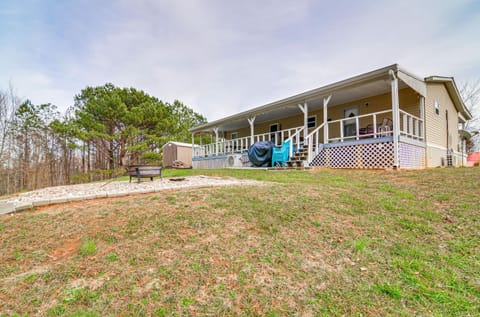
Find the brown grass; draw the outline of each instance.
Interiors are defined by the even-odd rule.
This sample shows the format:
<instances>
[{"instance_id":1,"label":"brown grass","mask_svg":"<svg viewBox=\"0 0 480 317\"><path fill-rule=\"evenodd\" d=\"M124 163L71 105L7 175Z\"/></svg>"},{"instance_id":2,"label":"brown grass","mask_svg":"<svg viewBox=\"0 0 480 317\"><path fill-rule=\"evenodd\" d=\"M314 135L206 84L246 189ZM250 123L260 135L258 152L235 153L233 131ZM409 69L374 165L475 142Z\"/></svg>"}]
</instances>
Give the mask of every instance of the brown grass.
<instances>
[{"instance_id":1,"label":"brown grass","mask_svg":"<svg viewBox=\"0 0 480 317\"><path fill-rule=\"evenodd\" d=\"M0 310L6 314L61 315L249 315L413 315L473 315L478 312L480 281L474 273L480 271L478 188L480 184L478 168L405 172L365 171L259 172L213 171L209 173L276 181L274 186L216 188L174 191L112 199L105 199L53 206L0 218L0 237L2 244L0 259Z\"/></svg>"}]
</instances>

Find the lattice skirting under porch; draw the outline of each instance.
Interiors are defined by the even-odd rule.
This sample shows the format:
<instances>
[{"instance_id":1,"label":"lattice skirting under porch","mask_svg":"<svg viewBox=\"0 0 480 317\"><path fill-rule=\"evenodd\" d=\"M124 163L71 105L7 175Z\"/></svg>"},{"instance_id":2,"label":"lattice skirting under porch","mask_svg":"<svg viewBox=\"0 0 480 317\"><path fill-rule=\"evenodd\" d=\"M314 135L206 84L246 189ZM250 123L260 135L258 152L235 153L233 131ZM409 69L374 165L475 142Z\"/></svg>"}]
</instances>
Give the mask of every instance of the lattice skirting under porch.
<instances>
[{"instance_id":1,"label":"lattice skirting under porch","mask_svg":"<svg viewBox=\"0 0 480 317\"><path fill-rule=\"evenodd\" d=\"M400 168L410 169L421 168L425 168L425 147L415 145L401 142L399 144L399 160Z\"/></svg>"},{"instance_id":2,"label":"lattice skirting under porch","mask_svg":"<svg viewBox=\"0 0 480 317\"><path fill-rule=\"evenodd\" d=\"M389 168L393 167L393 142L379 142L381 143L363 144L358 144L352 145L322 148L319 153L310 164L310 166L337 168L369 168L373 169L378 168Z\"/></svg>"}]
</instances>

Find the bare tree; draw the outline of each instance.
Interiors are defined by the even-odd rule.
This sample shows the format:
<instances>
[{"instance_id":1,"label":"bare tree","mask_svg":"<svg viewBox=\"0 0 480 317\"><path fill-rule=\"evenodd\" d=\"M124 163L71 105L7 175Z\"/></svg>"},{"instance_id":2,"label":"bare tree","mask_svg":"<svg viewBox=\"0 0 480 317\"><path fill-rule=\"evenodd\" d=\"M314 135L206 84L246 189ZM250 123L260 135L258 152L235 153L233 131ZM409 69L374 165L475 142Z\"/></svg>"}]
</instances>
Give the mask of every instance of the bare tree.
<instances>
[{"instance_id":1,"label":"bare tree","mask_svg":"<svg viewBox=\"0 0 480 317\"><path fill-rule=\"evenodd\" d=\"M19 98L15 94L13 86L9 83L9 88L6 90L0 90L0 162L6 163L7 161L5 156L8 151L9 141L8 134L8 130L12 121L13 121L16 111L21 102Z\"/></svg>"},{"instance_id":2,"label":"bare tree","mask_svg":"<svg viewBox=\"0 0 480 317\"><path fill-rule=\"evenodd\" d=\"M471 144L470 151L480 151L480 135L478 132L480 129L480 79L475 80L477 81L471 82L466 82L461 86L460 93L465 104L470 111L472 115L472 119L468 121L465 125L465 129L472 132L473 136L470 142Z\"/></svg>"}]
</instances>

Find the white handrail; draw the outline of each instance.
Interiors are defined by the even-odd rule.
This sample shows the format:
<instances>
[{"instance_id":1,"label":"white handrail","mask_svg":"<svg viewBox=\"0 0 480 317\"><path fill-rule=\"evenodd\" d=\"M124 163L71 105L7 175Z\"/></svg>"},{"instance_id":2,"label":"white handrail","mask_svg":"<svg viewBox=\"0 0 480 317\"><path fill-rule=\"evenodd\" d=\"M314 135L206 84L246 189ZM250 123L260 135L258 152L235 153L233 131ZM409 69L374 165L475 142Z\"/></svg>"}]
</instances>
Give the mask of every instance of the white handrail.
<instances>
[{"instance_id":1,"label":"white handrail","mask_svg":"<svg viewBox=\"0 0 480 317\"><path fill-rule=\"evenodd\" d=\"M315 136L316 154L318 154L319 142L319 131L324 127L325 123L322 123L321 125L316 128L310 133L307 135L308 149L307 160L309 164L313 159L313 144L314 144L313 140L313 136Z\"/></svg>"},{"instance_id":2,"label":"white handrail","mask_svg":"<svg viewBox=\"0 0 480 317\"><path fill-rule=\"evenodd\" d=\"M292 157L293 155L293 141L294 137L296 137L297 143L297 148L301 147L300 146L300 138L298 137L299 133L300 133L306 128L304 127L298 127L296 132L286 140L289 141L290 141L289 152L289 157Z\"/></svg>"}]
</instances>

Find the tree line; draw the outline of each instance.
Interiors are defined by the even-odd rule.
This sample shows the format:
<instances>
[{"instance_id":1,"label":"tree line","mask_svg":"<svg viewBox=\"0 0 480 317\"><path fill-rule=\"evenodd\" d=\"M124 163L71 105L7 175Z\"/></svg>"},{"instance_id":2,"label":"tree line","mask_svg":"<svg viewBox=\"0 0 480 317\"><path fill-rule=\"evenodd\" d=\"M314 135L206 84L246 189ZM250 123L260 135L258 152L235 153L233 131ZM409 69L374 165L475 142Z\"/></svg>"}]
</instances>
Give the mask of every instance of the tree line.
<instances>
[{"instance_id":1,"label":"tree line","mask_svg":"<svg viewBox=\"0 0 480 317\"><path fill-rule=\"evenodd\" d=\"M22 100L16 96L12 87L0 92L0 195L49 186L79 183L104 179L114 177L122 173L122 167L130 164L161 163L162 158L161 147L170 140L190 142L192 137L188 131L191 127L207 122L205 118L177 100L172 103L164 102L140 90L133 88L120 88L108 83L102 86L87 87L74 97L74 103L64 114L60 113L55 105L49 103L37 105L28 100Z\"/></svg>"}]
</instances>

